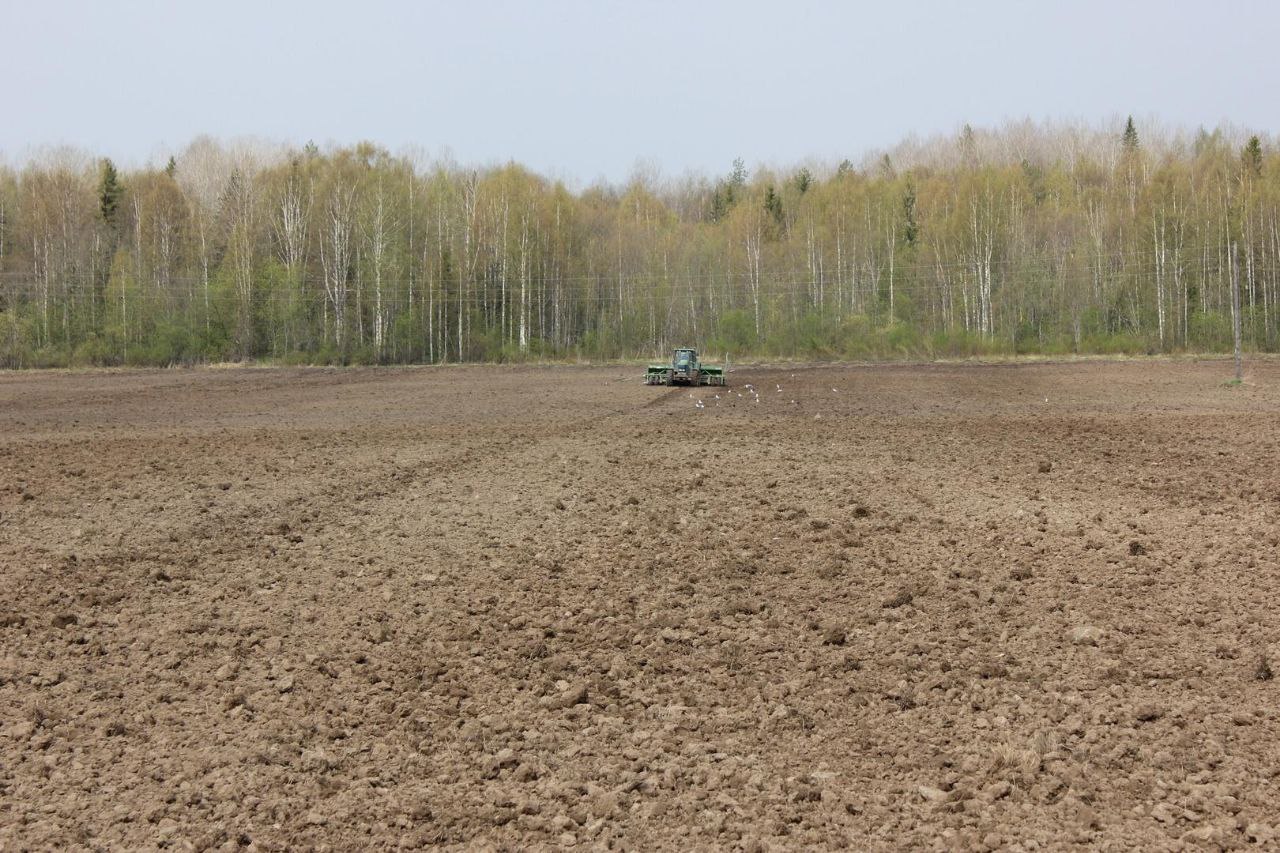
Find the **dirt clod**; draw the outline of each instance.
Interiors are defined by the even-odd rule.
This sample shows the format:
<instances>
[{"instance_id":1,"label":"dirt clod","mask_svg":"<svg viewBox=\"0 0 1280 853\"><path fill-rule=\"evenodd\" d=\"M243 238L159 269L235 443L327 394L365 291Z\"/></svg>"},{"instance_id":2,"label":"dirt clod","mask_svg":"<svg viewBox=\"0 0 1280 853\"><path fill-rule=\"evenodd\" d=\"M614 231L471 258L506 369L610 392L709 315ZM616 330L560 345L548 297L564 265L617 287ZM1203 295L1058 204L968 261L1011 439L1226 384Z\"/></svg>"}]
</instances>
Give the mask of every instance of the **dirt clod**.
<instances>
[{"instance_id":1,"label":"dirt clod","mask_svg":"<svg viewBox=\"0 0 1280 853\"><path fill-rule=\"evenodd\" d=\"M1270 681L1274 676L1273 670L1268 655L1263 652L1258 658L1254 671L1254 679L1261 681Z\"/></svg>"},{"instance_id":2,"label":"dirt clod","mask_svg":"<svg viewBox=\"0 0 1280 853\"><path fill-rule=\"evenodd\" d=\"M1102 640L1104 633L1102 629L1096 626L1086 625L1074 627L1069 633L1069 638L1072 643L1078 645L1097 645Z\"/></svg>"},{"instance_id":3,"label":"dirt clod","mask_svg":"<svg viewBox=\"0 0 1280 853\"><path fill-rule=\"evenodd\" d=\"M947 793L938 788L927 785L918 785L917 791L921 798L929 802L937 804L944 803L947 799Z\"/></svg>"},{"instance_id":4,"label":"dirt clod","mask_svg":"<svg viewBox=\"0 0 1280 853\"><path fill-rule=\"evenodd\" d=\"M242 708L249 709L249 701L246 693L242 691L230 693L225 696L222 703L223 709L229 711L238 708Z\"/></svg>"},{"instance_id":5,"label":"dirt clod","mask_svg":"<svg viewBox=\"0 0 1280 853\"><path fill-rule=\"evenodd\" d=\"M1134 713L1134 718L1140 722L1149 722L1157 720L1164 716L1165 711L1162 707L1148 703L1139 706Z\"/></svg>"},{"instance_id":6,"label":"dirt clod","mask_svg":"<svg viewBox=\"0 0 1280 853\"><path fill-rule=\"evenodd\" d=\"M846 643L847 633L845 630L838 627L829 627L823 632L822 641L824 645L842 646Z\"/></svg>"},{"instance_id":7,"label":"dirt clod","mask_svg":"<svg viewBox=\"0 0 1280 853\"><path fill-rule=\"evenodd\" d=\"M588 684L584 681L569 685L556 693L544 698L540 703L542 707L551 710L559 710L586 703L588 699Z\"/></svg>"},{"instance_id":8,"label":"dirt clod","mask_svg":"<svg viewBox=\"0 0 1280 853\"><path fill-rule=\"evenodd\" d=\"M909 589L901 588L898 591L882 600L881 605L884 608L898 608L912 603L914 599L914 595Z\"/></svg>"}]
</instances>

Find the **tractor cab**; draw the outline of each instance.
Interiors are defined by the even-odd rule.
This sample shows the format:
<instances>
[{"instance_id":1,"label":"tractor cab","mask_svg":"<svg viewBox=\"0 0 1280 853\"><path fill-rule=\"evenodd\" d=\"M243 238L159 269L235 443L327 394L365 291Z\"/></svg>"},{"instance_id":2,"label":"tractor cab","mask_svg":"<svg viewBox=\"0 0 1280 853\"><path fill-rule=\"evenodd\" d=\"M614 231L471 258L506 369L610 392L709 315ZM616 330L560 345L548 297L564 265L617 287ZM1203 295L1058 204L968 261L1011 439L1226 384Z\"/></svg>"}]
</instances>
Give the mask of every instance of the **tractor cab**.
<instances>
[{"instance_id":1,"label":"tractor cab","mask_svg":"<svg viewBox=\"0 0 1280 853\"><path fill-rule=\"evenodd\" d=\"M723 367L701 364L696 348L675 348L670 364L650 364L645 375L645 384L656 385L713 385L722 386L726 384Z\"/></svg>"}]
</instances>

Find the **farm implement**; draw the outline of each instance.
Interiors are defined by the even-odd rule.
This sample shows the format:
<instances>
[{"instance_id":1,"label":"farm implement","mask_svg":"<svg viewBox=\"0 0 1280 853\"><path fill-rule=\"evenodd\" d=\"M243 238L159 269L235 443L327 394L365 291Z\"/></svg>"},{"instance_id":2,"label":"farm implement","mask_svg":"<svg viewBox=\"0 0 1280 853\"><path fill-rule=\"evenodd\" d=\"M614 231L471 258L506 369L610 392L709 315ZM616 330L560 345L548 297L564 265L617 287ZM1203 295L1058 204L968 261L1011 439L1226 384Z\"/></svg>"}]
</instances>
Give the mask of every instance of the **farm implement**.
<instances>
[{"instance_id":1,"label":"farm implement","mask_svg":"<svg viewBox=\"0 0 1280 853\"><path fill-rule=\"evenodd\" d=\"M724 367L705 364L700 361L696 350L689 348L679 348L674 350L671 362L667 364L648 364L645 376L645 385L656 385L723 386L727 384Z\"/></svg>"}]
</instances>

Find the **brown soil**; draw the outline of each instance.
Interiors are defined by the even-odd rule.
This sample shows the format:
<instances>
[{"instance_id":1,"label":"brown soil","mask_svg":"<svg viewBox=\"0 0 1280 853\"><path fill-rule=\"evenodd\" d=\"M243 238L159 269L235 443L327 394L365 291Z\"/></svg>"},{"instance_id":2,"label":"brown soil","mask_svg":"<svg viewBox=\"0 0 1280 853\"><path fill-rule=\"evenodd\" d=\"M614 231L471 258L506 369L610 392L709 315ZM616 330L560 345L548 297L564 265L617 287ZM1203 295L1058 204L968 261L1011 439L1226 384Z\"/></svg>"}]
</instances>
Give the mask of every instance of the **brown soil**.
<instances>
[{"instance_id":1,"label":"brown soil","mask_svg":"<svg viewBox=\"0 0 1280 853\"><path fill-rule=\"evenodd\" d=\"M727 390L646 388L633 368L259 370L0 375L0 848L256 849L588 845L638 848L1165 847L1276 845L1280 802L1280 561L1280 363L1258 362L1244 387L1224 387L1229 363L1147 362L1028 365L741 368Z\"/></svg>"}]
</instances>

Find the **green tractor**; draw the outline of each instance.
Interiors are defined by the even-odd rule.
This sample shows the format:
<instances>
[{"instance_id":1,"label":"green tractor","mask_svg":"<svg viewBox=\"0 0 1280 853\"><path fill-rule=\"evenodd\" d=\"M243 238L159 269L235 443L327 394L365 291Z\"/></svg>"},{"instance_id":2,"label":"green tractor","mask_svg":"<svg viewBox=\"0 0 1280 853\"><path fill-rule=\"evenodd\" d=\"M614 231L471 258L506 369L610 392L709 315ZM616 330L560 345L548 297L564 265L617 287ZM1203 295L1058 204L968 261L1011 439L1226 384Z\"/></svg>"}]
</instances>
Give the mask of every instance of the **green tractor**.
<instances>
[{"instance_id":1,"label":"green tractor","mask_svg":"<svg viewBox=\"0 0 1280 853\"><path fill-rule=\"evenodd\" d=\"M727 384L723 367L704 364L700 362L697 351L691 348L676 348L670 364L649 364L645 376L645 385L658 385L723 386Z\"/></svg>"}]
</instances>

